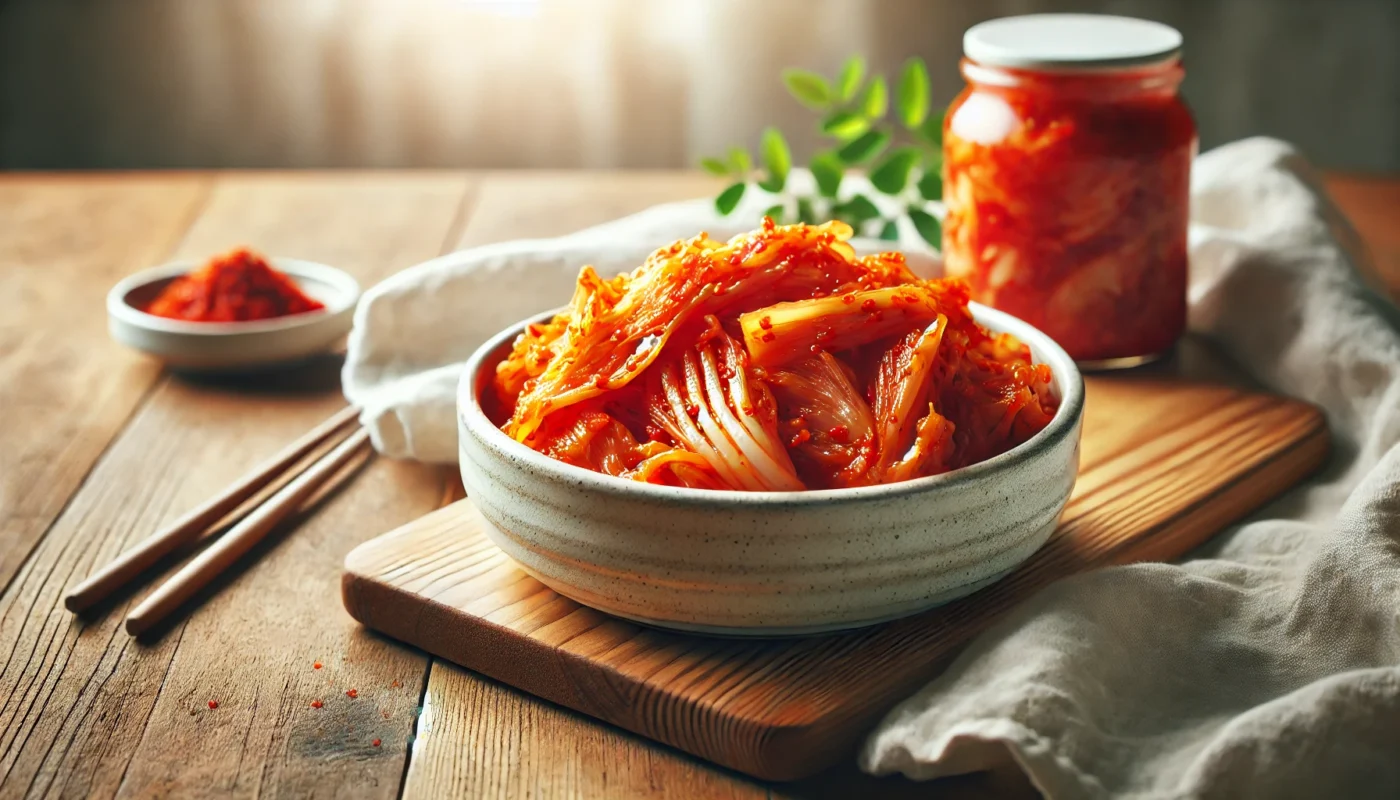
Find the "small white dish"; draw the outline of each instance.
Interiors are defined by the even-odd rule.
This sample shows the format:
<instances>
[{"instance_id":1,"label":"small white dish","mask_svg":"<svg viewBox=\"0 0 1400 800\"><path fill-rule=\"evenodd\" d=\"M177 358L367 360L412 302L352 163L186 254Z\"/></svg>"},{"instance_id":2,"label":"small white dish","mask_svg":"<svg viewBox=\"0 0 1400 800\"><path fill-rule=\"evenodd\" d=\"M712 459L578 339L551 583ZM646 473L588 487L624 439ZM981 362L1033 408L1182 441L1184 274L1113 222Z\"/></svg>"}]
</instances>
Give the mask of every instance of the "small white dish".
<instances>
[{"instance_id":1,"label":"small white dish","mask_svg":"<svg viewBox=\"0 0 1400 800\"><path fill-rule=\"evenodd\" d=\"M459 465L467 493L480 512L487 536L524 570L559 593L607 613L661 627L726 636L785 636L856 628L913 614L968 594L1001 578L1036 551L1053 531L1076 481L1084 397L1083 380L1072 359L1049 337L1018 318L973 303L973 318L992 331L1011 333L1029 346L1034 361L1050 364L1060 407L1047 427L1009 452L949 473L870 487L783 493L702 490L637 483L559 462L516 442L491 423L480 403L496 367L526 323L507 329L482 346L469 360L458 391Z\"/></svg>"},{"instance_id":2,"label":"small white dish","mask_svg":"<svg viewBox=\"0 0 1400 800\"><path fill-rule=\"evenodd\" d=\"M176 262L140 272L119 282L107 295L110 334L119 342L152 355L174 368L204 371L250 369L297 361L329 350L349 332L360 289L356 280L341 270L319 263L287 258L270 258L268 263L291 278L303 292L325 305L325 309L271 319L241 322L199 322L170 319L149 314L143 310L169 282L201 265L197 261Z\"/></svg>"}]
</instances>

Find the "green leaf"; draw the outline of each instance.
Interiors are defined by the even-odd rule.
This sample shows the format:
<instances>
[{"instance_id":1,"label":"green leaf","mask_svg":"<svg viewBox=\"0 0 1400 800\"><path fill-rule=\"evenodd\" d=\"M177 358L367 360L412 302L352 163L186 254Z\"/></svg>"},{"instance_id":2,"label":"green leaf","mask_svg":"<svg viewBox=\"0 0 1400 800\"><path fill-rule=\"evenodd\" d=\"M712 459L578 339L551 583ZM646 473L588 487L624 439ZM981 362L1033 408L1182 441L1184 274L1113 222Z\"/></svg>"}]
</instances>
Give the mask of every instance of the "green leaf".
<instances>
[{"instance_id":1,"label":"green leaf","mask_svg":"<svg viewBox=\"0 0 1400 800\"><path fill-rule=\"evenodd\" d=\"M838 81L837 94L839 101L843 103L850 101L855 95L865 74L866 66L864 59L858 55L849 57L844 65Z\"/></svg>"},{"instance_id":2,"label":"green leaf","mask_svg":"<svg viewBox=\"0 0 1400 800\"><path fill-rule=\"evenodd\" d=\"M920 152L915 148L906 146L898 148L888 155L869 175L871 183L882 193L891 195L898 194L907 186L911 171L920 158Z\"/></svg>"},{"instance_id":3,"label":"green leaf","mask_svg":"<svg viewBox=\"0 0 1400 800\"><path fill-rule=\"evenodd\" d=\"M752 168L752 160L746 149L735 147L730 149L728 156L728 163L731 171L741 176L747 174Z\"/></svg>"},{"instance_id":4,"label":"green leaf","mask_svg":"<svg viewBox=\"0 0 1400 800\"><path fill-rule=\"evenodd\" d=\"M783 204L775 204L764 211L762 215L773 219L776 224L783 224L785 212L785 208Z\"/></svg>"},{"instance_id":5,"label":"green leaf","mask_svg":"<svg viewBox=\"0 0 1400 800\"><path fill-rule=\"evenodd\" d=\"M925 152L924 163L924 169L927 171L941 172L943 164L943 153L941 149L930 150Z\"/></svg>"},{"instance_id":6,"label":"green leaf","mask_svg":"<svg viewBox=\"0 0 1400 800\"><path fill-rule=\"evenodd\" d=\"M941 148L943 139L943 131L944 113L940 112L935 114L931 114L925 119L916 132L919 138L932 146Z\"/></svg>"},{"instance_id":7,"label":"green leaf","mask_svg":"<svg viewBox=\"0 0 1400 800\"><path fill-rule=\"evenodd\" d=\"M939 220L930 214L920 209L910 208L908 214L920 236L933 247L941 249L942 245L942 229Z\"/></svg>"},{"instance_id":8,"label":"green leaf","mask_svg":"<svg viewBox=\"0 0 1400 800\"><path fill-rule=\"evenodd\" d=\"M836 155L828 152L814 156L809 165L811 171L817 183L821 195L827 197L835 197L839 189L843 174L844 166Z\"/></svg>"},{"instance_id":9,"label":"green leaf","mask_svg":"<svg viewBox=\"0 0 1400 800\"><path fill-rule=\"evenodd\" d=\"M760 188L774 194L780 193L783 189L785 184L785 180L780 180L771 175L756 183Z\"/></svg>"},{"instance_id":10,"label":"green leaf","mask_svg":"<svg viewBox=\"0 0 1400 800\"><path fill-rule=\"evenodd\" d=\"M893 241L898 241L899 237L899 233L897 224L895 220L890 220L883 227L879 235L880 240Z\"/></svg>"},{"instance_id":11,"label":"green leaf","mask_svg":"<svg viewBox=\"0 0 1400 800\"><path fill-rule=\"evenodd\" d=\"M794 69L783 70L782 79L788 90L799 102L813 109L822 110L828 107L832 99L833 93L832 88L822 76L810 71Z\"/></svg>"},{"instance_id":12,"label":"green leaf","mask_svg":"<svg viewBox=\"0 0 1400 800\"><path fill-rule=\"evenodd\" d=\"M778 192L783 189L791 167L791 154L787 143L779 130L770 126L762 133L760 151L770 178L762 185L767 191Z\"/></svg>"},{"instance_id":13,"label":"green leaf","mask_svg":"<svg viewBox=\"0 0 1400 800\"><path fill-rule=\"evenodd\" d=\"M843 141L848 141L866 132L870 126L870 121L862 115L847 111L840 111L826 117L821 124L821 129L824 134L833 136Z\"/></svg>"},{"instance_id":14,"label":"green leaf","mask_svg":"<svg viewBox=\"0 0 1400 800\"><path fill-rule=\"evenodd\" d=\"M718 159L710 157L701 158L700 164L707 172L722 177L727 176L731 173L728 165Z\"/></svg>"},{"instance_id":15,"label":"green leaf","mask_svg":"<svg viewBox=\"0 0 1400 800\"><path fill-rule=\"evenodd\" d=\"M739 182L731 185L722 191L715 199L715 207L720 214L727 215L733 211L745 193L746 183Z\"/></svg>"},{"instance_id":16,"label":"green leaf","mask_svg":"<svg viewBox=\"0 0 1400 800\"><path fill-rule=\"evenodd\" d=\"M861 104L861 109L865 116L872 120L878 120L886 114L888 107L888 94L887 85L883 76L877 75L872 81L866 91Z\"/></svg>"},{"instance_id":17,"label":"green leaf","mask_svg":"<svg viewBox=\"0 0 1400 800\"><path fill-rule=\"evenodd\" d=\"M880 217L880 211L871 200L863 195L857 195L840 206L843 215L857 224Z\"/></svg>"},{"instance_id":18,"label":"green leaf","mask_svg":"<svg viewBox=\"0 0 1400 800\"><path fill-rule=\"evenodd\" d=\"M929 94L929 81L927 69L922 59L915 57L906 62L898 87L897 96L897 105L900 116L906 127L912 130L918 128L925 120L930 109Z\"/></svg>"},{"instance_id":19,"label":"green leaf","mask_svg":"<svg viewBox=\"0 0 1400 800\"><path fill-rule=\"evenodd\" d=\"M920 195L926 200L942 200L943 182L939 172L927 168L917 185Z\"/></svg>"},{"instance_id":20,"label":"green leaf","mask_svg":"<svg viewBox=\"0 0 1400 800\"><path fill-rule=\"evenodd\" d=\"M798 198L798 210L799 220L806 224L817 224L818 221L817 216L810 202L807 198Z\"/></svg>"},{"instance_id":21,"label":"green leaf","mask_svg":"<svg viewBox=\"0 0 1400 800\"><path fill-rule=\"evenodd\" d=\"M840 148L837 152L838 157L846 164L851 165L862 163L873 158L883 151L890 141L890 135L884 131L872 130L849 142Z\"/></svg>"}]
</instances>

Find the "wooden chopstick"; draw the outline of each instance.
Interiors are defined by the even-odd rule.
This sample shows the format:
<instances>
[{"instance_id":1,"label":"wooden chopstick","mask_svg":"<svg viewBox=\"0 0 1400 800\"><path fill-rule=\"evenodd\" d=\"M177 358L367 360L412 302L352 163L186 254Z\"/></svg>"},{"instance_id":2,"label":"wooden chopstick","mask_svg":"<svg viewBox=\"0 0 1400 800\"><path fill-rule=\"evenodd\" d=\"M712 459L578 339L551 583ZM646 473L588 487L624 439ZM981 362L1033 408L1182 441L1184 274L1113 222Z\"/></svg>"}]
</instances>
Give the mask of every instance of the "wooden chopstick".
<instances>
[{"instance_id":1,"label":"wooden chopstick","mask_svg":"<svg viewBox=\"0 0 1400 800\"><path fill-rule=\"evenodd\" d=\"M368 442L368 429L360 428L249 514L216 542L198 555L150 595L127 616L125 626L130 635L139 635L152 627L253 547L279 522L294 511Z\"/></svg>"},{"instance_id":2,"label":"wooden chopstick","mask_svg":"<svg viewBox=\"0 0 1400 800\"><path fill-rule=\"evenodd\" d=\"M212 525L283 474L289 466L324 442L333 434L358 417L358 406L351 405L334 415L238 480L220 493L130 549L67 593L64 603L71 612L78 612L91 607L134 578L170 552L195 539Z\"/></svg>"}]
</instances>

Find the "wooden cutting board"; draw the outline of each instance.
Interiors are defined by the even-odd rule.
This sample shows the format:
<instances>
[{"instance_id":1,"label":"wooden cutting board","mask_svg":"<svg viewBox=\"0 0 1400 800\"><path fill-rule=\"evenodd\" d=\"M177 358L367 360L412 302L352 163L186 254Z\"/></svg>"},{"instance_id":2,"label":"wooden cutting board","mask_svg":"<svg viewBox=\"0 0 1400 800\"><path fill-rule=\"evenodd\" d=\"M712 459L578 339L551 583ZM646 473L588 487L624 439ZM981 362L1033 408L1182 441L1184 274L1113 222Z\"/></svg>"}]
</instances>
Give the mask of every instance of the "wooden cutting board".
<instances>
[{"instance_id":1,"label":"wooden cutting board","mask_svg":"<svg viewBox=\"0 0 1400 800\"><path fill-rule=\"evenodd\" d=\"M484 536L472 503L465 499L360 546L346 558L342 597L349 613L364 625L529 692L734 769L770 780L807 777L847 755L886 711L939 673L960 646L1017 603L1058 578L1108 564L1175 559L1314 471L1325 458L1329 444L1322 414L1310 405L1220 384L1183 381L1167 370L1089 378L1080 477L1059 527L1046 546L1006 579L962 600L911 618L853 632L809 638L763 641L718 639L660 631L608 616L559 595L522 572Z\"/></svg>"}]
</instances>

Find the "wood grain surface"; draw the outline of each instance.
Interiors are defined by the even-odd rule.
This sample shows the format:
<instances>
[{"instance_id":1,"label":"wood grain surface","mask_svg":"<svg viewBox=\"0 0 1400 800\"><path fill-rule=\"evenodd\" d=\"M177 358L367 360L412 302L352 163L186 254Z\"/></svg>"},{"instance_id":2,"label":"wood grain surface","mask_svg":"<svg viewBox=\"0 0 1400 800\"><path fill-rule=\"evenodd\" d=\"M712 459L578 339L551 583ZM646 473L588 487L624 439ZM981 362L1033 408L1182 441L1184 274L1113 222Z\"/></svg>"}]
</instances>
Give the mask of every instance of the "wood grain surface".
<instances>
[{"instance_id":1,"label":"wood grain surface","mask_svg":"<svg viewBox=\"0 0 1400 800\"><path fill-rule=\"evenodd\" d=\"M0 321L0 797L440 796L451 789L474 796L779 797L1034 796L1034 791L1015 768L926 784L862 776L847 759L813 780L775 787L750 780L367 633L340 611L337 587L342 559L355 545L461 494L452 471L375 460L293 529L282 531L170 627L145 640L129 641L115 626L139 592L123 595L76 621L58 608L62 590L126 545L175 517L327 415L340 401L334 358L293 373L251 375L214 383L164 375L157 364L109 341L101 299L119 277L177 256L198 258L239 243L348 268L364 283L444 250L514 237L552 235L664 201L714 192L712 179L689 173L497 173L423 172L171 173L0 174L0 295L11 301ZM1400 215L1400 181L1340 175L1328 184L1371 248L1395 296L1400 296L1393 235Z\"/></svg>"},{"instance_id":2,"label":"wood grain surface","mask_svg":"<svg viewBox=\"0 0 1400 800\"><path fill-rule=\"evenodd\" d=\"M1325 177L1324 183L1333 200L1359 234L1367 253L1368 262L1358 265L1378 288L1389 293L1391 299L1400 304L1400 177L1385 177L1361 175L1330 175Z\"/></svg>"},{"instance_id":3,"label":"wood grain surface","mask_svg":"<svg viewBox=\"0 0 1400 800\"><path fill-rule=\"evenodd\" d=\"M151 586L118 598L78 619L61 608L61 592L140 537L148 535L332 413L339 406L337 362L330 360L291 372L219 381L163 376L149 364L143 372L158 381L0 598L0 779L0 794L95 796L208 796L230 791L306 797L328 786L346 785L361 796L396 796L426 665L422 655L367 635L317 597L333 598L340 558L368 533L360 522L411 519L434 506L441 494L441 471L378 460L355 478L355 491L336 494L291 535L276 536L197 601L194 611L147 640L132 640L119 630L124 614ZM219 179L199 217L170 252L149 252L109 266L112 279L168 257L201 257L240 243L339 265L365 283L438 253L453 236L452 223L468 189L461 176L383 179L362 184L353 176L302 178L249 175ZM54 213L48 224L81 229L83 217ZM140 219L130 219L110 237L144 235Z\"/></svg>"},{"instance_id":4,"label":"wood grain surface","mask_svg":"<svg viewBox=\"0 0 1400 800\"><path fill-rule=\"evenodd\" d=\"M158 366L122 348L107 337L104 300L109 287L131 270L163 259L196 216L209 190L209 180L190 176L137 179L104 176L79 183L69 180L24 181L0 176L0 297L7 298L6 312L0 316L0 477L0 586L9 582L25 556L68 501L99 455L134 411L160 372Z\"/></svg>"},{"instance_id":5,"label":"wood grain surface","mask_svg":"<svg viewBox=\"0 0 1400 800\"><path fill-rule=\"evenodd\" d=\"M366 625L519 688L748 774L781 781L807 777L852 752L857 739L896 702L930 679L964 642L1050 581L1106 564L1177 558L1313 471L1329 450L1324 420L1316 408L1287 399L1145 372L1088 379L1080 478L1051 541L1008 578L964 600L913 618L848 634L763 642L716 639L663 632L607 616L559 595L524 573L491 543L469 498L358 547L347 558L343 592L347 610Z\"/></svg>"}]
</instances>

